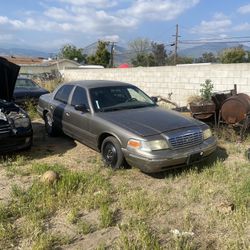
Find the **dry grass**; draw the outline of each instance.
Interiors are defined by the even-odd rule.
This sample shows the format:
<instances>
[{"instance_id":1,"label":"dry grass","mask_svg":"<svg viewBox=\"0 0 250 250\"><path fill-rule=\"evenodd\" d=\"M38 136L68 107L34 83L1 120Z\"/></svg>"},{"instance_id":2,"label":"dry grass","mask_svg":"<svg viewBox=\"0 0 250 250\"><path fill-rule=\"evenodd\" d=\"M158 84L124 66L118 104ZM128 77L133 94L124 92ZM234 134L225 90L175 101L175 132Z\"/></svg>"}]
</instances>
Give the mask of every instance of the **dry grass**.
<instances>
[{"instance_id":1,"label":"dry grass","mask_svg":"<svg viewBox=\"0 0 250 250\"><path fill-rule=\"evenodd\" d=\"M39 85L44 88L51 92L60 84L62 83L61 80L62 79L56 79L54 80L46 81L42 81L38 82Z\"/></svg>"},{"instance_id":2,"label":"dry grass","mask_svg":"<svg viewBox=\"0 0 250 250\"><path fill-rule=\"evenodd\" d=\"M2 158L0 162L1 177L0 182L6 189L12 186L8 199L2 202L0 209L0 245L2 249L55 249L59 247L63 249L193 249L249 249L250 182L249 178L250 174L249 163L245 156L245 152L249 144L249 139L240 144L225 140L221 134L220 148L214 157L205 163L192 167L169 171L165 173L152 176L146 175L135 169L116 171L103 167L98 154L91 152L84 146L80 144L73 145L68 141L70 147L59 155L57 151L66 145L60 143L56 144L57 140L68 140L67 138L49 138L42 135L37 136L32 150L21 155L15 155ZM40 177L46 170L53 170L59 173L61 177L57 183L49 185L40 182ZM20 185L20 180L26 180L29 178L25 186ZM48 154L48 145L54 145ZM10 182L3 181L7 178Z\"/></svg>"}]
</instances>

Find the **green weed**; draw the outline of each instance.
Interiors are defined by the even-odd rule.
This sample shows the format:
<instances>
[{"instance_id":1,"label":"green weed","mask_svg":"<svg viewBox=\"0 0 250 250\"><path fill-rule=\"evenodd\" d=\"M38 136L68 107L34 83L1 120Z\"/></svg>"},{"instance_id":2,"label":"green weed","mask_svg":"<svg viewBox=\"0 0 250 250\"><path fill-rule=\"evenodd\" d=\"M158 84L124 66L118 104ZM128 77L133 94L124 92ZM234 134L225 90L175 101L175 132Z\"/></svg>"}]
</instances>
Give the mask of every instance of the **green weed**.
<instances>
[{"instance_id":1,"label":"green weed","mask_svg":"<svg viewBox=\"0 0 250 250\"><path fill-rule=\"evenodd\" d=\"M148 250L157 250L162 249L158 240L150 227L143 221L135 219L131 219L128 224L120 225L121 235L117 243L117 247L118 249L131 250L143 249Z\"/></svg>"},{"instance_id":2,"label":"green weed","mask_svg":"<svg viewBox=\"0 0 250 250\"><path fill-rule=\"evenodd\" d=\"M139 215L144 216L149 216L155 213L157 213L159 206L160 201L156 200L155 196L152 195L152 196L148 194L148 192L138 189L140 190L131 191L131 190L121 198L122 207L125 209L128 209L133 211Z\"/></svg>"},{"instance_id":3,"label":"green weed","mask_svg":"<svg viewBox=\"0 0 250 250\"><path fill-rule=\"evenodd\" d=\"M24 107L24 108L29 115L30 119L33 120L37 118L39 118L39 114L37 113L36 104L31 100L27 100L26 102L25 100Z\"/></svg>"},{"instance_id":4,"label":"green weed","mask_svg":"<svg viewBox=\"0 0 250 250\"><path fill-rule=\"evenodd\" d=\"M112 210L111 210L107 204L102 204L100 208L100 227L102 228L106 228L112 226L112 225L114 221L114 214Z\"/></svg>"},{"instance_id":5,"label":"green weed","mask_svg":"<svg viewBox=\"0 0 250 250\"><path fill-rule=\"evenodd\" d=\"M58 235L53 235L46 233L44 233L40 235L39 236L35 241L33 244L32 249L33 250L48 250L57 249L58 246L65 245L69 243L71 241L66 237L65 237Z\"/></svg>"},{"instance_id":6,"label":"green weed","mask_svg":"<svg viewBox=\"0 0 250 250\"><path fill-rule=\"evenodd\" d=\"M72 224L76 224L79 219L80 215L79 217L79 210L77 208L73 208L68 214L67 216L67 220Z\"/></svg>"},{"instance_id":7,"label":"green weed","mask_svg":"<svg viewBox=\"0 0 250 250\"><path fill-rule=\"evenodd\" d=\"M78 232L85 235L90 233L91 231L92 233L92 225L86 221L82 220L81 220L77 223L78 231Z\"/></svg>"}]
</instances>

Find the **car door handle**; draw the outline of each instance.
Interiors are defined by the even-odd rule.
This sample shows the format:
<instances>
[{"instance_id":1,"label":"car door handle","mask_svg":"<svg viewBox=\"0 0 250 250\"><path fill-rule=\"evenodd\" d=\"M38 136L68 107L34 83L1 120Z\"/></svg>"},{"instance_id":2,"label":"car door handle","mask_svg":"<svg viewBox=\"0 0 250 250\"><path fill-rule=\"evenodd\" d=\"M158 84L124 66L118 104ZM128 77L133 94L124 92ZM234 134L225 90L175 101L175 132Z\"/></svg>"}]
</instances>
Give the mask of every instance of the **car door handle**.
<instances>
[{"instance_id":1,"label":"car door handle","mask_svg":"<svg viewBox=\"0 0 250 250\"><path fill-rule=\"evenodd\" d=\"M66 116L68 116L69 118L70 114L69 112L68 112L66 112Z\"/></svg>"}]
</instances>

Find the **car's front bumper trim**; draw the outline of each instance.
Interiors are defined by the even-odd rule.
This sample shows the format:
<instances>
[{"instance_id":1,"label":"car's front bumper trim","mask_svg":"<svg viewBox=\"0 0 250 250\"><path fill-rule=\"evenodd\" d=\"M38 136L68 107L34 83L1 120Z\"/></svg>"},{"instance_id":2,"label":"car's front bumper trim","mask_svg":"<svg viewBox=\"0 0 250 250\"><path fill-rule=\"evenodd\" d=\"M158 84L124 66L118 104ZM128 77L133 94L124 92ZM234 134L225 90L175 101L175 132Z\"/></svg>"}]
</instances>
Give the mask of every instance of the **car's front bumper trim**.
<instances>
[{"instance_id":1,"label":"car's front bumper trim","mask_svg":"<svg viewBox=\"0 0 250 250\"><path fill-rule=\"evenodd\" d=\"M160 172L164 171L168 169L174 168L186 165L188 165L188 160L190 155L197 154L201 153L200 161L204 159L216 150L217 146L217 142L214 136L201 144L193 147L184 149L176 150L170 150L166 151L165 157L160 157L157 155L152 154L152 157L148 157L130 152L124 148L123 152L127 161L130 165L138 167L144 172L151 173L156 172Z\"/></svg>"}]
</instances>

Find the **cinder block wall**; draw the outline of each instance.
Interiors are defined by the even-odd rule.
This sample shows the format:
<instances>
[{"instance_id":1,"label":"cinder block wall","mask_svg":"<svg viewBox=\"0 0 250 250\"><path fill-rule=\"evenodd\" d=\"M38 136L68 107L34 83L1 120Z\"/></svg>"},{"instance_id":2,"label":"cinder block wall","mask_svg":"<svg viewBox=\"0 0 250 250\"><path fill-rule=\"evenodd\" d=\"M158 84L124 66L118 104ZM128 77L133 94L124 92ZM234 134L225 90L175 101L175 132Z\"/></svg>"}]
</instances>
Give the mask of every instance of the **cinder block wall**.
<instances>
[{"instance_id":1,"label":"cinder block wall","mask_svg":"<svg viewBox=\"0 0 250 250\"><path fill-rule=\"evenodd\" d=\"M171 99L182 106L186 106L188 97L199 93L201 83L204 83L206 79L211 79L214 86L214 91L219 91L233 89L234 84L237 84L238 92L243 92L250 95L250 63L245 63L243 64L200 64L157 67L143 67L123 69L66 69L64 77L65 81L82 80L116 80L131 83L139 87L151 96L155 95L159 95L167 97L169 93L173 93Z\"/></svg>"}]
</instances>

